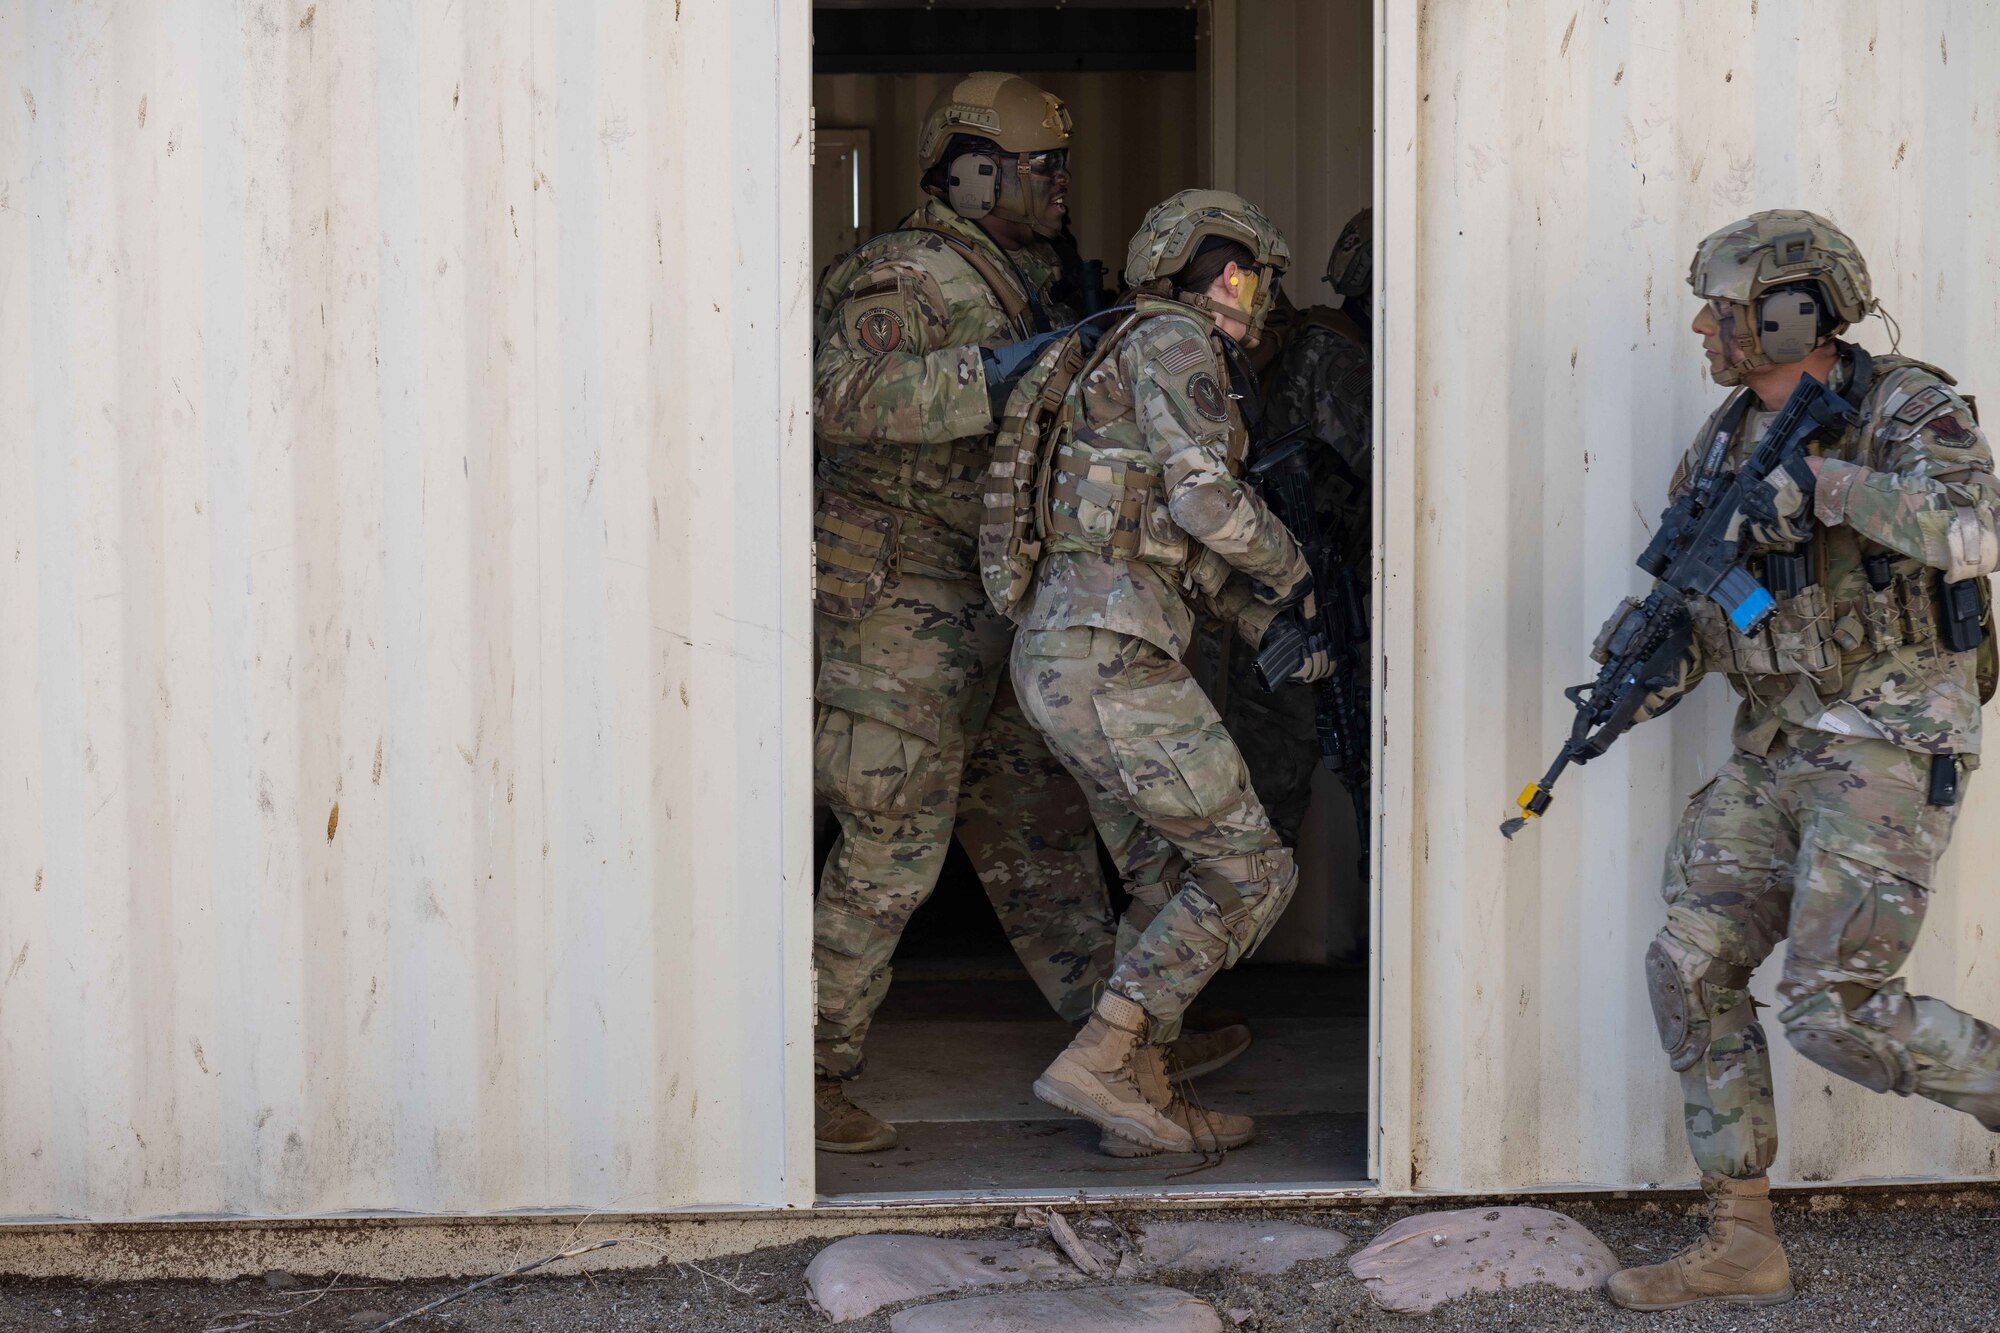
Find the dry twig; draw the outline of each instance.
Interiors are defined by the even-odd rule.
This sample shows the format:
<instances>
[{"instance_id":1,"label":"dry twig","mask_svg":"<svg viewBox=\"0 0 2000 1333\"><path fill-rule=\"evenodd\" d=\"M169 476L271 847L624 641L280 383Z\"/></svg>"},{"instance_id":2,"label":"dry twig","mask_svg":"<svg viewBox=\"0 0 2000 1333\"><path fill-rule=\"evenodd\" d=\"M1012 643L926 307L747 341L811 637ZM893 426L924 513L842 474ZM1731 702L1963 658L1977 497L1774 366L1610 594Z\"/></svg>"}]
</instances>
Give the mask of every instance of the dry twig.
<instances>
[{"instance_id":1,"label":"dry twig","mask_svg":"<svg viewBox=\"0 0 2000 1333\"><path fill-rule=\"evenodd\" d=\"M614 1239L604 1239L580 1245L477 1281L456 1292L450 1294L375 1326L369 1333L380 1333L456 1301L475 1291L508 1278L522 1275L556 1261L575 1257L588 1252L614 1246L619 1242Z\"/></svg>"}]
</instances>

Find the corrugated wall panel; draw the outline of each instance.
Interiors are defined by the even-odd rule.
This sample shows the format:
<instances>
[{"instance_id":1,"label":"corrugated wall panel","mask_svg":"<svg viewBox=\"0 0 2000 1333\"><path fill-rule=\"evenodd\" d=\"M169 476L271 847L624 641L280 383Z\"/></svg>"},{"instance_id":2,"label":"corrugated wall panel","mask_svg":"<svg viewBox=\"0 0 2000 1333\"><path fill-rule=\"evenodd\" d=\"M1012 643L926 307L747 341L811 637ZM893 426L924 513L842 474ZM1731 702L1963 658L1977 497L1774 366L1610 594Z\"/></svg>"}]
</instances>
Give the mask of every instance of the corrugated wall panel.
<instances>
[{"instance_id":1,"label":"corrugated wall panel","mask_svg":"<svg viewBox=\"0 0 2000 1333\"><path fill-rule=\"evenodd\" d=\"M510 1L487 6L38 3L0 11L0 617L0 1217L794 1204L809 1199L808 791L807 6Z\"/></svg>"},{"instance_id":2,"label":"corrugated wall panel","mask_svg":"<svg viewBox=\"0 0 2000 1333\"><path fill-rule=\"evenodd\" d=\"M1908 352L1947 365L1976 393L2000 383L2000 256L1983 221L1996 194L2000 14L1987 5L1705 1L1675 6L1536 0L1505 6L1434 0L1386 9L1391 63L1412 44L1420 80L1385 88L1384 346L1412 364L1386 367L1384 487L1389 754L1413 808L1385 814L1385 910L1392 927L1408 912L1410 939L1385 941L1385 997L1413 1039L1386 1043L1384 1180L1442 1189L1691 1179L1676 1083L1658 1052L1639 962L1663 915L1657 892L1662 854L1684 798L1727 756L1728 691L1719 682L1566 782L1548 819L1510 846L1493 831L1523 782L1540 774L1570 720L1557 688L1590 674L1584 652L1604 613L1642 580L1628 562L1643 543L1680 450L1717 398L1687 325L1695 309L1683 281L1692 247L1707 231L1756 209L1794 204L1830 214L1857 237ZM1807 1065L1776 1041L1783 1143L1776 1172L1792 1181L1992 1174L1995 1140L1967 1118L1922 1101L1870 1095ZM2000 983L1985 929L2000 926L2000 794L1976 775L1909 974L1913 986L2000 1018ZM1772 999L1777 962L1759 971L1753 992ZM1885 350L1884 326L1870 321L1859 340Z\"/></svg>"}]
</instances>

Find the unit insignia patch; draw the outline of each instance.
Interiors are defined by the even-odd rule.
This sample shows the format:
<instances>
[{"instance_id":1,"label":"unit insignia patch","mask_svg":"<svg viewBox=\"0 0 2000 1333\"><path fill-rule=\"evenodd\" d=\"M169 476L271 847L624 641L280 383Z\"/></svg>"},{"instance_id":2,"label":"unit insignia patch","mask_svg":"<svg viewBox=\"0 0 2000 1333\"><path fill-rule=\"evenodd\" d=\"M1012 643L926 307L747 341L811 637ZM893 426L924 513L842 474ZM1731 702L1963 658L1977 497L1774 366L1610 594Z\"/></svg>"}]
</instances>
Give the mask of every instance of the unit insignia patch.
<instances>
[{"instance_id":1,"label":"unit insignia patch","mask_svg":"<svg viewBox=\"0 0 2000 1333\"><path fill-rule=\"evenodd\" d=\"M877 306L860 312L856 319L856 335L862 346L872 353L880 355L893 351L903 340L905 328L902 318L896 311L886 306Z\"/></svg>"},{"instance_id":2,"label":"unit insignia patch","mask_svg":"<svg viewBox=\"0 0 2000 1333\"><path fill-rule=\"evenodd\" d=\"M1222 390L1213 375L1206 371L1199 371L1189 378L1186 385L1186 392L1195 409L1204 417L1215 422L1224 423L1228 421L1227 406Z\"/></svg>"}]
</instances>

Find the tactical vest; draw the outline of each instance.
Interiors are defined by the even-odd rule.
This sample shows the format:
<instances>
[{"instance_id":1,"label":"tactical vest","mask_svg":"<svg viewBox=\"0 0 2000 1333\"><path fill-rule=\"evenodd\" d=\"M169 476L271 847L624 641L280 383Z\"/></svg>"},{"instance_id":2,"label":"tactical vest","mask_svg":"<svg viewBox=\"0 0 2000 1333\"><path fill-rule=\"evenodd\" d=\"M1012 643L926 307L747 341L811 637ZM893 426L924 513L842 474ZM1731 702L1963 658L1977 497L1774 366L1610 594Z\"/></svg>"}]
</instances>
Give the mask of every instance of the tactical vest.
<instances>
[{"instance_id":1,"label":"tactical vest","mask_svg":"<svg viewBox=\"0 0 2000 1333\"><path fill-rule=\"evenodd\" d=\"M1079 420L1081 388L1142 321L1170 314L1188 316L1208 326L1209 316L1169 297L1139 296L1132 310L1085 355L1076 333L1053 342L1023 376L1010 397L994 445L980 533L981 576L996 609L1018 620L1032 588L1034 568L1045 553L1096 552L1164 567L1184 584L1213 593L1228 576L1227 562L1181 530L1167 511L1164 471L1139 434L1138 421L1128 415L1100 432ZM1232 472L1240 468L1248 437L1232 412L1232 434L1227 456ZM1222 386L1227 401L1227 367Z\"/></svg>"},{"instance_id":2,"label":"tactical vest","mask_svg":"<svg viewBox=\"0 0 2000 1333\"><path fill-rule=\"evenodd\" d=\"M1770 694L1756 685L1756 677L1807 677L1822 700L1838 699L1848 669L1880 654L1938 644L1938 570L1868 540L1850 528L1815 526L1814 539L1799 556L1770 551L1750 563L1776 595L1777 609L1764 629L1749 636L1735 629L1716 607L1704 601L1690 607L1709 666L1750 681L1739 687L1752 699ZM1892 447L1915 434L1930 418L1957 407L1955 397L1938 396L1926 412L1901 413L1884 425L1881 407L1913 372L1934 376L1949 386L1956 381L1936 367L1899 355L1873 359L1873 380L1863 393L1856 422L1816 451L1823 456L1883 470ZM1698 436L1696 458L1722 429L1733 431L1728 453L1733 462L1747 446L1741 432L1753 405L1749 388L1738 388L1706 422ZM1977 679L1982 702L1992 696L2000 662L1990 630L1978 648ZM1773 566L1772 560L1797 560L1797 565ZM1687 480L1685 465L1675 491Z\"/></svg>"},{"instance_id":3,"label":"tactical vest","mask_svg":"<svg viewBox=\"0 0 2000 1333\"><path fill-rule=\"evenodd\" d=\"M816 442L823 465L815 522L817 603L821 612L843 619L861 619L873 605L893 567L944 579L964 578L976 568L978 507L991 450L987 439L972 437L912 447ZM1046 325L1047 318L1022 280L966 239L919 216L897 230L881 234L835 262L822 284L815 325L823 330L841 305L867 291L854 287L861 274L893 244L920 233L959 258L993 296L1014 338L1026 338ZM930 512L920 514L898 499L915 494Z\"/></svg>"}]
</instances>

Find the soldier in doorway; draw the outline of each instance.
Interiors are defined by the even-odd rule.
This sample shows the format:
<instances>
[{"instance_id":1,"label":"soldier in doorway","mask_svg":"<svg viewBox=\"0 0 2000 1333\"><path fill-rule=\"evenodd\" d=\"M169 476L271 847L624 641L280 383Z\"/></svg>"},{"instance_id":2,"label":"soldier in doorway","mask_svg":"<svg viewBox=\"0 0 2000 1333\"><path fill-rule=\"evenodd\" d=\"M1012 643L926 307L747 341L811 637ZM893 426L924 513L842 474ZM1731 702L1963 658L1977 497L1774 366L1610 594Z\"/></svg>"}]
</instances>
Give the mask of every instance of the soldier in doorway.
<instances>
[{"instance_id":1,"label":"soldier in doorway","mask_svg":"<svg viewBox=\"0 0 2000 1333\"><path fill-rule=\"evenodd\" d=\"M1035 1095L1146 1151L1214 1150L1244 1144L1255 1132L1250 1119L1194 1108L1169 1085L1164 1051L1189 1004L1213 975L1253 949L1291 896L1297 873L1212 705L1182 663L1198 607L1235 623L1254 647L1279 609L1311 597L1311 577L1298 544L1238 476L1248 438L1231 387L1232 344L1254 344L1289 256L1283 237L1259 210L1231 192L1184 191L1151 210L1128 250L1126 280L1137 292L1138 310L1090 354L1068 388L1044 494L1035 502L1047 519L1012 661L1012 677L1024 710L1082 786L1134 900L1118 965L1083 1031L1034 1084ZM1302 674L1325 669L1323 652Z\"/></svg>"},{"instance_id":2,"label":"soldier in doorway","mask_svg":"<svg viewBox=\"0 0 2000 1333\"><path fill-rule=\"evenodd\" d=\"M1114 923L1082 794L1015 706L1003 682L1012 626L988 607L977 574L976 533L995 417L1015 379L1066 316L1048 298L1061 266L1046 240L1060 232L1069 184L1070 115L1059 98L1014 75L981 72L957 80L931 106L918 143L926 205L831 266L815 305L817 711L814 740L815 787L841 824L815 903L814 958L817 971L816 1142L825 1151L867 1152L892 1146L896 1131L846 1098L840 1081L859 1072L867 1029L890 984L890 959L911 913L931 894L955 826L1018 954L1055 1009L1073 1023L1085 1018L1112 959ZM1207 1035L1186 1057L1190 1065L1216 1067L1249 1044L1241 1026Z\"/></svg>"},{"instance_id":3,"label":"soldier in doorway","mask_svg":"<svg viewBox=\"0 0 2000 1333\"><path fill-rule=\"evenodd\" d=\"M1259 438L1274 439L1304 425L1316 442L1309 457L1321 533L1330 536L1363 597L1372 560L1372 354L1370 348L1372 210L1362 210L1345 225L1332 252L1324 279L1341 299L1339 307L1274 308L1273 325L1250 355L1263 393ZM1267 692L1256 679L1253 653L1241 651L1232 627L1204 618L1187 660L1243 753L1253 785L1284 841L1296 848L1321 756L1313 690L1298 683ZM1364 669L1357 696L1365 701L1368 687ZM1357 801L1357 822L1366 821ZM1356 658L1367 662L1364 644Z\"/></svg>"},{"instance_id":4,"label":"soldier in doorway","mask_svg":"<svg viewBox=\"0 0 2000 1333\"><path fill-rule=\"evenodd\" d=\"M1874 356L1837 335L1878 309L1861 253L1835 225L1809 212L1773 209L1712 233L1696 250L1688 280L1702 304L1694 320L1715 381L1735 391L1702 426L1671 484L1675 496L1738 464L1805 374L1825 383L1855 409L1845 428L1770 476L1741 513L1744 549L1780 598L1769 628L1744 635L1709 601L1694 606L1694 641L1675 680L1649 698L1643 716L1666 711L1709 670L1723 673L1740 696L1731 755L1690 801L1669 848L1665 877L1666 921L1643 963L1661 1042L1681 1080L1688 1138L1713 1207L1707 1239L1667 1261L1614 1274L1608 1292L1623 1307L1658 1311L1710 1299L1746 1304L1780 1303L1792 1295L1786 1256L1773 1227L1766 1172L1776 1154L1777 1128L1766 1034L1747 988L1753 969L1785 941L1777 1017L1790 1044L1811 1063L1875 1091L1923 1095L2000 1130L2000 1031L1937 998L1910 995L1897 975L1914 945L1966 778L1980 752L1980 701L1992 691L1994 659L1985 577L2000 564L2000 484L1970 402L1943 370L1900 356Z\"/></svg>"}]
</instances>

